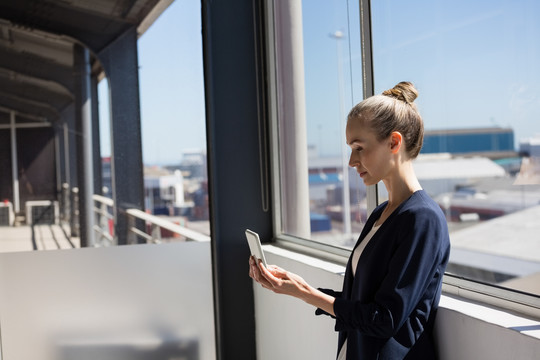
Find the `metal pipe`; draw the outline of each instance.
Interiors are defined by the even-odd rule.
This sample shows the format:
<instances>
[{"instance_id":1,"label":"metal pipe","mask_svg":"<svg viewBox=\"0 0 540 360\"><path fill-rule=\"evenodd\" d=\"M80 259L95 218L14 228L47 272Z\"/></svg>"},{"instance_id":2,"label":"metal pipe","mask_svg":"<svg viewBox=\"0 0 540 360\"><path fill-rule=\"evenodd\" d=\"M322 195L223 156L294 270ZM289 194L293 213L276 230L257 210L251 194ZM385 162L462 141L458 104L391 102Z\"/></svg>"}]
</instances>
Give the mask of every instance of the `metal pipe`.
<instances>
[{"instance_id":1,"label":"metal pipe","mask_svg":"<svg viewBox=\"0 0 540 360\"><path fill-rule=\"evenodd\" d=\"M12 168L13 190L13 200L14 210L16 214L20 211L20 202L18 170L17 144L16 134L15 115L15 111L10 111L10 120L11 142L11 154Z\"/></svg>"},{"instance_id":2,"label":"metal pipe","mask_svg":"<svg viewBox=\"0 0 540 360\"><path fill-rule=\"evenodd\" d=\"M364 99L374 95L373 57L372 46L371 21L371 0L360 0L360 13L361 35L361 45L363 85L363 95ZM366 195L367 199L367 210L368 214L372 212L378 204L378 185L374 185L372 186L368 186Z\"/></svg>"},{"instance_id":3,"label":"metal pipe","mask_svg":"<svg viewBox=\"0 0 540 360\"><path fill-rule=\"evenodd\" d=\"M84 203L82 204L85 210L83 215L85 218L85 231L88 247L94 247L94 234L93 230L94 226L93 206L94 184L93 158L92 127L92 104L90 72L90 55L87 48L83 48L81 69L82 71L81 76L83 96L83 102L81 111L82 115L82 132L83 152L82 156L85 176L81 181L84 182Z\"/></svg>"}]
</instances>

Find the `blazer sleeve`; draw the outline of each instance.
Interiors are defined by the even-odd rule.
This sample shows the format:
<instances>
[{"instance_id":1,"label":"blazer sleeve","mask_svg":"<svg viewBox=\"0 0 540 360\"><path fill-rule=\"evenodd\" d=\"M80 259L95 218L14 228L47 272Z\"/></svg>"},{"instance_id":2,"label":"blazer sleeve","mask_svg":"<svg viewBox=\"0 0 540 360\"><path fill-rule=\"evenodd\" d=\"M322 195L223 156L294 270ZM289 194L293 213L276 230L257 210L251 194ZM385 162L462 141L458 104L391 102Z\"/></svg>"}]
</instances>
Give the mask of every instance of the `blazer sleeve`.
<instances>
[{"instance_id":1,"label":"blazer sleeve","mask_svg":"<svg viewBox=\"0 0 540 360\"><path fill-rule=\"evenodd\" d=\"M332 296L336 298L341 297L342 292L338 292L331 289L319 288L317 289L328 295ZM316 315L327 315L333 317L331 318L335 318L334 316L323 310L319 308L317 308L315 312Z\"/></svg>"},{"instance_id":2,"label":"blazer sleeve","mask_svg":"<svg viewBox=\"0 0 540 360\"><path fill-rule=\"evenodd\" d=\"M432 281L438 281L445 267L438 266L444 262L441 248L447 231L436 212L432 209L428 211L423 211L419 213L402 213L394 231L394 235L399 236L388 266L388 271L374 296L374 301L368 303L340 298L336 298L334 305L334 311L336 315L336 331L357 329L367 335L388 338L394 336L408 318L422 298L428 296L435 298L435 294L425 294Z\"/></svg>"}]
</instances>

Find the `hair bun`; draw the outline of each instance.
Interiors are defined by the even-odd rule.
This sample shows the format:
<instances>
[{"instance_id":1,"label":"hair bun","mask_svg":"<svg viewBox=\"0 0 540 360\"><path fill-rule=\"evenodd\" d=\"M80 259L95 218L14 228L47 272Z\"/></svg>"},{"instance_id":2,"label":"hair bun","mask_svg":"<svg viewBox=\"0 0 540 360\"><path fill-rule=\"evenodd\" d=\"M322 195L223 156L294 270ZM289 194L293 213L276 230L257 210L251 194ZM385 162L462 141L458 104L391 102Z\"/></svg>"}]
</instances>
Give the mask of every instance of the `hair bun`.
<instances>
[{"instance_id":1,"label":"hair bun","mask_svg":"<svg viewBox=\"0 0 540 360\"><path fill-rule=\"evenodd\" d=\"M412 104L417 97L418 97L418 93L414 86L411 82L400 82L391 89L385 91L381 94L387 96L406 102L408 104Z\"/></svg>"}]
</instances>

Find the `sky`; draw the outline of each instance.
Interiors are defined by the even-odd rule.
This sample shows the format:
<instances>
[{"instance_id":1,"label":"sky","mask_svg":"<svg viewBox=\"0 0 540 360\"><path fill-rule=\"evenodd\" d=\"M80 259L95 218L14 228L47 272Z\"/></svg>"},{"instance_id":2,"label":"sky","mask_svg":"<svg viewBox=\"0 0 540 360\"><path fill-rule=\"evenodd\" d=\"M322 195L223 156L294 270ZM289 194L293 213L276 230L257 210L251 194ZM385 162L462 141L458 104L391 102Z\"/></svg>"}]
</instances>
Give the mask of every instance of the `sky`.
<instances>
[{"instance_id":1,"label":"sky","mask_svg":"<svg viewBox=\"0 0 540 360\"><path fill-rule=\"evenodd\" d=\"M540 132L540 7L540 2L533 0L457 0L453 1L431 0L402 1L394 0L372 1L372 26L375 90L377 94L403 80L412 81L419 91L418 105L427 129L464 128L497 126L514 128L517 148L519 140ZM184 149L205 149L205 125L200 0L175 0L139 40L140 91L143 156L144 164L178 164ZM308 143L316 146L321 156L338 155L343 149L344 118L351 107L362 99L362 83L358 0L303 0L303 11L306 117ZM103 105L100 110L102 121L102 152L105 157L110 153L107 107ZM99 84L100 104L106 99L106 81ZM344 35L338 39L332 35L337 31Z\"/></svg>"},{"instance_id":2,"label":"sky","mask_svg":"<svg viewBox=\"0 0 540 360\"><path fill-rule=\"evenodd\" d=\"M178 165L184 150L197 149L204 150L206 146L202 51L201 16L201 3L196 0L175 0L138 40L139 81L140 95L143 162L150 165ZM102 156L110 156L108 108L106 104L107 92L107 81L102 81L98 87L101 106L100 111L102 138Z\"/></svg>"}]
</instances>

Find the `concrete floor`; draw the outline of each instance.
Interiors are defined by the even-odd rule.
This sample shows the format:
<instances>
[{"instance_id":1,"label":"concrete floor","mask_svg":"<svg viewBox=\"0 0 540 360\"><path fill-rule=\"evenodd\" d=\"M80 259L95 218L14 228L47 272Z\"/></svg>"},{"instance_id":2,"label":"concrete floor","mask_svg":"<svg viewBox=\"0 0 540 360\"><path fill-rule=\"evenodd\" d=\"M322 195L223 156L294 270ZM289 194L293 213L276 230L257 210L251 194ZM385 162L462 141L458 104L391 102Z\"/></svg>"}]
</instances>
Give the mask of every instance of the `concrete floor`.
<instances>
[{"instance_id":1,"label":"concrete floor","mask_svg":"<svg viewBox=\"0 0 540 360\"><path fill-rule=\"evenodd\" d=\"M76 248L80 247L80 243L79 238L69 237L69 228L65 226L55 225L46 225L44 224L31 226L27 225L13 226L8 226L0 227L0 252L16 252L38 250L51 250Z\"/></svg>"}]
</instances>

